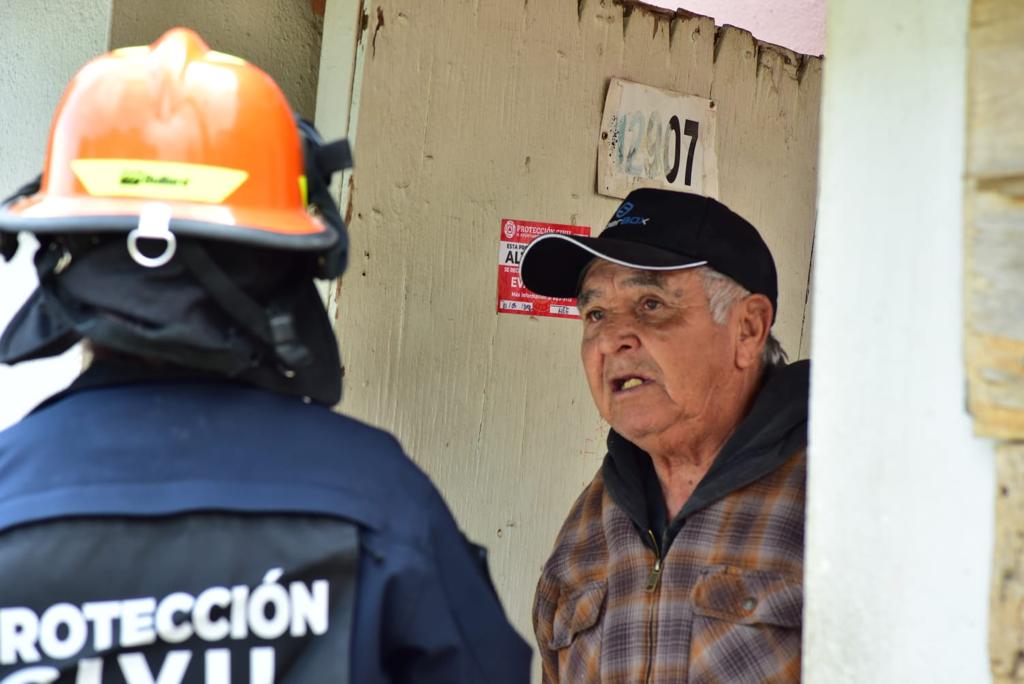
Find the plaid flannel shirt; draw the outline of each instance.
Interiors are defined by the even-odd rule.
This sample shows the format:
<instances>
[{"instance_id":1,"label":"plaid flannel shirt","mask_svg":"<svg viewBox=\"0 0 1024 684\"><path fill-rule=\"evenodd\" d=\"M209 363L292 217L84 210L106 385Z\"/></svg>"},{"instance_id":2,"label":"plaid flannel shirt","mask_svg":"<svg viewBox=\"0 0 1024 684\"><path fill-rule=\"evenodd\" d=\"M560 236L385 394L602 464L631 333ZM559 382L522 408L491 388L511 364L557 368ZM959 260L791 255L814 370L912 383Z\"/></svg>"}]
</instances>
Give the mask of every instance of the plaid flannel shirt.
<instances>
[{"instance_id":1,"label":"plaid flannel shirt","mask_svg":"<svg viewBox=\"0 0 1024 684\"><path fill-rule=\"evenodd\" d=\"M534 623L542 661L544 682L607 682L775 683L800 681L804 504L806 465L805 451L801 448L774 471L689 516L665 552L658 577L654 571L657 554L625 512L611 500L600 472L575 503L557 539L554 552L544 568L535 599Z\"/></svg>"}]
</instances>

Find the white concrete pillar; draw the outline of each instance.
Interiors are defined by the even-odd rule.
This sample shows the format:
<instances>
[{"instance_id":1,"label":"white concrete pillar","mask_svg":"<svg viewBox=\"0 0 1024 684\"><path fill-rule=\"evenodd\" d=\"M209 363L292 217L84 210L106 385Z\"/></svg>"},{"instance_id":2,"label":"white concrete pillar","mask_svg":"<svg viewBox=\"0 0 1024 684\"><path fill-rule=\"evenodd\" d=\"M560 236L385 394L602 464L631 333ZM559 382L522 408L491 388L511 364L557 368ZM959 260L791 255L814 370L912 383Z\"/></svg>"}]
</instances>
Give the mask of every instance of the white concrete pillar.
<instances>
[{"instance_id":1,"label":"white concrete pillar","mask_svg":"<svg viewBox=\"0 0 1024 684\"><path fill-rule=\"evenodd\" d=\"M973 437L964 394L962 290L962 176L964 167L966 46L969 0L834 0L829 3L820 158L819 222L815 241L812 380L804 667L808 683L920 682L982 682L990 680L986 647L994 485L992 444Z\"/></svg>"},{"instance_id":2,"label":"white concrete pillar","mask_svg":"<svg viewBox=\"0 0 1024 684\"><path fill-rule=\"evenodd\" d=\"M0 116L0 197L5 197L41 171L51 117L69 79L86 60L108 49L112 0L64 0L58 3L37 2L33 0L5 0L0 15ZM56 359L23 364L13 368L0 366L0 429L14 422L41 400L68 383L80 369L80 356L77 349ZM4 327L37 284L29 250L23 249L11 264L0 262L0 330Z\"/></svg>"}]
</instances>

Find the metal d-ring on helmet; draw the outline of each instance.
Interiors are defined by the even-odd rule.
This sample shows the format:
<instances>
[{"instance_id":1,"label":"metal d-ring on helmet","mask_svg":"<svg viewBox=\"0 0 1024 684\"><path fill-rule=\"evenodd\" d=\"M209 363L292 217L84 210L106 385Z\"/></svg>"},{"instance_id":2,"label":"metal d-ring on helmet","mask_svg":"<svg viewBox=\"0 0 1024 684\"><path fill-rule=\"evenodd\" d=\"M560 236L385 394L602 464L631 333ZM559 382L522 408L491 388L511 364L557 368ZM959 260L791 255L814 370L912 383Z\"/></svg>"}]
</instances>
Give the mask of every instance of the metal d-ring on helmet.
<instances>
[{"instance_id":1,"label":"metal d-ring on helmet","mask_svg":"<svg viewBox=\"0 0 1024 684\"><path fill-rule=\"evenodd\" d=\"M348 245L344 222L328 190L332 174L352 166L346 141L325 144L311 123L295 118L282 92L268 75L243 59L211 50L191 29L171 29L152 45L115 50L88 63L71 81L54 116L43 175L0 204L0 254L9 260L17 250L17 233L34 233L41 245L35 259L41 285L0 339L0 362L9 363L58 353L83 336L128 353L141 346L167 361L238 375L260 364L261 349L271 350L280 373L288 378L313 361L295 321L298 310L327 346L323 320L311 322L312 277L335 278L346 269ZM81 302L57 281L66 268L71 276L77 260L88 259L107 268L130 269L125 254L138 266L139 283L180 282L187 273L221 309L221 313L238 333L192 342L172 320L162 330L139 311L102 316L103 302ZM276 253L285 261L309 260L309 286L284 294L280 300L258 301L224 267L224 247L234 245L239 255ZM120 234L124 236L119 251L102 254ZM84 267L75 284L95 282Z\"/></svg>"}]
</instances>

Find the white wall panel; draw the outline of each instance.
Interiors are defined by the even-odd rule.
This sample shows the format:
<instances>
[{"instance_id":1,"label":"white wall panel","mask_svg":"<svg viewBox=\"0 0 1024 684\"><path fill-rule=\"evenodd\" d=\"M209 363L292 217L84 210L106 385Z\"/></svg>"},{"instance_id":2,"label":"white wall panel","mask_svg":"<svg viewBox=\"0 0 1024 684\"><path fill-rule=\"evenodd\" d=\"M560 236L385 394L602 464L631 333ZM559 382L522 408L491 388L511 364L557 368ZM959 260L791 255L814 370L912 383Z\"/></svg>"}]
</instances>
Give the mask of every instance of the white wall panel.
<instances>
[{"instance_id":1,"label":"white wall panel","mask_svg":"<svg viewBox=\"0 0 1024 684\"><path fill-rule=\"evenodd\" d=\"M831 1L822 118L820 217L815 244L814 309L805 619L805 679L812 684L891 682L971 683L990 681L986 641L995 481L991 443L974 437L965 405L963 313L963 191L968 0Z\"/></svg>"}]
</instances>

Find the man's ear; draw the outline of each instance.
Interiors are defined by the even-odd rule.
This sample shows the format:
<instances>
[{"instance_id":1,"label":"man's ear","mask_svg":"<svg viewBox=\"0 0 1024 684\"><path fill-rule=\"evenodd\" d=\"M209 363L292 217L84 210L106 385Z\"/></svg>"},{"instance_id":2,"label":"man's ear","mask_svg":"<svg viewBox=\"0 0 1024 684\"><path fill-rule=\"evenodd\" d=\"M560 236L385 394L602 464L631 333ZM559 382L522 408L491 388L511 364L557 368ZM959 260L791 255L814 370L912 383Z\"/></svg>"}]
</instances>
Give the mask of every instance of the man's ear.
<instances>
[{"instance_id":1,"label":"man's ear","mask_svg":"<svg viewBox=\"0 0 1024 684\"><path fill-rule=\"evenodd\" d=\"M766 296L759 294L754 294L747 297L736 305L736 357L735 361L738 368L745 369L753 366L758 363L770 332L773 312L770 301Z\"/></svg>"}]
</instances>

